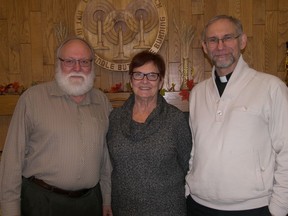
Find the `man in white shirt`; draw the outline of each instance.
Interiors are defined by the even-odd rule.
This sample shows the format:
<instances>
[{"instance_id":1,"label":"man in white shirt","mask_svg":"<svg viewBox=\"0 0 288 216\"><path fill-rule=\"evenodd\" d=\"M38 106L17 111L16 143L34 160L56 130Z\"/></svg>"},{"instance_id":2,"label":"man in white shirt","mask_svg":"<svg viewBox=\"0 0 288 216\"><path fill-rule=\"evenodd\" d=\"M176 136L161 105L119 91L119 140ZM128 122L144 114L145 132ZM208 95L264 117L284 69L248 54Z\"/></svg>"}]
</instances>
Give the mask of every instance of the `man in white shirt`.
<instances>
[{"instance_id":1,"label":"man in white shirt","mask_svg":"<svg viewBox=\"0 0 288 216\"><path fill-rule=\"evenodd\" d=\"M193 146L189 163L190 168L186 178L186 192L188 208L188 215L199 216L285 216L288 212L288 89L282 81L274 76L256 71L248 66L243 59L241 52L246 46L247 37L243 30L241 22L237 19L226 15L220 15L211 19L204 28L202 45L205 52L213 64L212 77L196 85L193 89L190 96L190 123L193 141Z\"/></svg>"}]
</instances>

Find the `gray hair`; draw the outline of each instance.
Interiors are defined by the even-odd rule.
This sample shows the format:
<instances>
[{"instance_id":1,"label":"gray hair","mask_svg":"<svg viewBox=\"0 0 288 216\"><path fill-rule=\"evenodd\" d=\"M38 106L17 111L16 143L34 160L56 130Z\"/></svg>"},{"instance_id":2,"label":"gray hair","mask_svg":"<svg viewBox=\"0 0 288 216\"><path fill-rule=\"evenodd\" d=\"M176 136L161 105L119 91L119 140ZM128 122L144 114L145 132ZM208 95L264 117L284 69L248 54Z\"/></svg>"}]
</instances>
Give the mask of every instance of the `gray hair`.
<instances>
[{"instance_id":1,"label":"gray hair","mask_svg":"<svg viewBox=\"0 0 288 216\"><path fill-rule=\"evenodd\" d=\"M74 40L78 40L81 41L86 44L89 49L90 49L92 62L92 66L91 71L93 71L95 74L95 66L94 62L95 58L95 54L94 49L90 43L86 40L82 38L76 36L72 36L62 41L62 42L58 47L56 51L56 58L55 65L56 71L59 70L60 62L60 60L59 59L62 48L70 41Z\"/></svg>"},{"instance_id":2,"label":"gray hair","mask_svg":"<svg viewBox=\"0 0 288 216\"><path fill-rule=\"evenodd\" d=\"M95 54L94 49L90 43L84 39L76 36L71 36L73 37L69 37L63 41L62 42L57 49L56 54L56 58L59 58L60 56L61 51L64 45L68 43L69 41L76 40L82 41L84 43L88 46L91 52L91 59L94 60L95 58Z\"/></svg>"},{"instance_id":3,"label":"gray hair","mask_svg":"<svg viewBox=\"0 0 288 216\"><path fill-rule=\"evenodd\" d=\"M206 35L207 30L209 26L219 20L220 20L224 19L229 21L233 24L234 24L236 32L236 34L242 34L243 32L243 28L242 24L240 20L234 17L226 15L218 15L209 20L205 26L203 31L202 32L202 41L205 41Z\"/></svg>"}]
</instances>

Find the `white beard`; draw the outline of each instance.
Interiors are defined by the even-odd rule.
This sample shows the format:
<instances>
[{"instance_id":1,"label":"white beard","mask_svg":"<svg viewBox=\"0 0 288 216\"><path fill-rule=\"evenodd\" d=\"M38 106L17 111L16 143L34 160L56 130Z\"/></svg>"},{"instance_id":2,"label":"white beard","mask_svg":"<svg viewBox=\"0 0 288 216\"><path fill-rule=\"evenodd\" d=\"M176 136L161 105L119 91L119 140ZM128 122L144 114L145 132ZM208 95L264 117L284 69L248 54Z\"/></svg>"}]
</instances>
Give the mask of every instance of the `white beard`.
<instances>
[{"instance_id":1,"label":"white beard","mask_svg":"<svg viewBox=\"0 0 288 216\"><path fill-rule=\"evenodd\" d=\"M57 67L55 77L56 81L61 89L69 95L74 96L80 96L85 94L90 90L93 88L94 84L95 74L93 69L92 67L91 71L92 72L87 75L86 75L82 72L72 72L66 75L64 74L63 73L60 67Z\"/></svg>"}]
</instances>

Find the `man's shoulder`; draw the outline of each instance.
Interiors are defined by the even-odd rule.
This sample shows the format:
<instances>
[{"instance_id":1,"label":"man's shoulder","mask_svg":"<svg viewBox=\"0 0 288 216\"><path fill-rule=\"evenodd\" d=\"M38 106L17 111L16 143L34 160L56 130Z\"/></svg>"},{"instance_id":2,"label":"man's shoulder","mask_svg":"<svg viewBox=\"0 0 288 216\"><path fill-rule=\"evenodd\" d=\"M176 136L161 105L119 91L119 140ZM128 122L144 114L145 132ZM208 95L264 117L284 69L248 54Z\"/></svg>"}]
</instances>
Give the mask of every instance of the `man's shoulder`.
<instances>
[{"instance_id":1,"label":"man's shoulder","mask_svg":"<svg viewBox=\"0 0 288 216\"><path fill-rule=\"evenodd\" d=\"M91 91L91 93L92 97L98 99L96 98L101 98L105 100L107 99L108 101L108 99L105 93L102 91L96 88L92 88Z\"/></svg>"},{"instance_id":2,"label":"man's shoulder","mask_svg":"<svg viewBox=\"0 0 288 216\"><path fill-rule=\"evenodd\" d=\"M284 83L280 78L272 74L267 73L258 71L256 71L255 76L258 79L262 81L260 82L265 82L267 86L268 85L283 85Z\"/></svg>"},{"instance_id":3,"label":"man's shoulder","mask_svg":"<svg viewBox=\"0 0 288 216\"><path fill-rule=\"evenodd\" d=\"M107 108L111 111L112 107L112 106L110 101L104 92L96 88L93 88L92 90L91 88L90 95L92 103L99 104L101 104Z\"/></svg>"},{"instance_id":4,"label":"man's shoulder","mask_svg":"<svg viewBox=\"0 0 288 216\"><path fill-rule=\"evenodd\" d=\"M46 91L50 88L53 88L54 82L52 81L49 82L41 83L30 86L27 90L24 91L23 96L26 96L31 95L35 96L40 95L38 96L43 96L44 92L48 92Z\"/></svg>"}]
</instances>

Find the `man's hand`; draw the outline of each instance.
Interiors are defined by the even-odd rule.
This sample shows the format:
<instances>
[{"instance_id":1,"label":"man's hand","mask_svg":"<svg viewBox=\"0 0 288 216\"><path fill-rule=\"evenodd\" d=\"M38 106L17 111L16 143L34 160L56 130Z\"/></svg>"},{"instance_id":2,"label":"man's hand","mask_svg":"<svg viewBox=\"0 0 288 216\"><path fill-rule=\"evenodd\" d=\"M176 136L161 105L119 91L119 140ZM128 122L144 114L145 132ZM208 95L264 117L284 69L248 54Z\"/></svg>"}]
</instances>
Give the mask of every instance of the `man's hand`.
<instances>
[{"instance_id":1,"label":"man's hand","mask_svg":"<svg viewBox=\"0 0 288 216\"><path fill-rule=\"evenodd\" d=\"M103 205L103 216L113 216L112 209L110 205Z\"/></svg>"}]
</instances>

